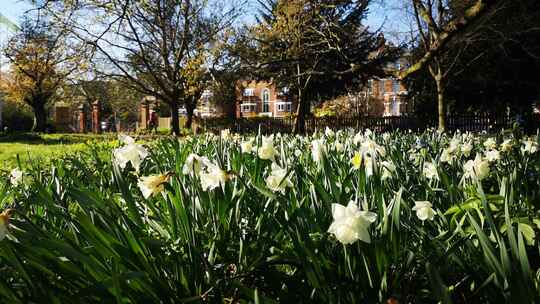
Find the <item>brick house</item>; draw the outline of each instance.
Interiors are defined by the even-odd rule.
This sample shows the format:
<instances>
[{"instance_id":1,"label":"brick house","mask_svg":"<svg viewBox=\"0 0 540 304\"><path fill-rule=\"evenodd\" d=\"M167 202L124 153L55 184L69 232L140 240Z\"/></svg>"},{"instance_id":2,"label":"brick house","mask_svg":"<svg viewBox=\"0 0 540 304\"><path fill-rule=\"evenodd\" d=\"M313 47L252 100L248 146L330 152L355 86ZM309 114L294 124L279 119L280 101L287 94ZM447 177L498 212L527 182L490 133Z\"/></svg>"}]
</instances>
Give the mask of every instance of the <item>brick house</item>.
<instances>
[{"instance_id":1,"label":"brick house","mask_svg":"<svg viewBox=\"0 0 540 304\"><path fill-rule=\"evenodd\" d=\"M336 113L330 115L364 115L376 117L401 116L407 114L410 110L407 100L407 91L401 82L396 79L389 77L384 78L374 77L367 81L365 85L358 90L336 98L326 101L314 109L315 115L328 115L328 113Z\"/></svg>"},{"instance_id":2,"label":"brick house","mask_svg":"<svg viewBox=\"0 0 540 304\"><path fill-rule=\"evenodd\" d=\"M246 117L283 117L292 114L296 109L296 104L293 99L288 94L287 89L278 89L272 82L262 81L242 81L237 88L236 115L237 118Z\"/></svg>"},{"instance_id":3,"label":"brick house","mask_svg":"<svg viewBox=\"0 0 540 304\"><path fill-rule=\"evenodd\" d=\"M368 98L372 99L371 105L371 109L368 109L368 114L378 116L401 116L405 114L410 110L407 101L407 91L403 84L397 79L388 77L390 78L373 78L369 80L363 92Z\"/></svg>"}]
</instances>

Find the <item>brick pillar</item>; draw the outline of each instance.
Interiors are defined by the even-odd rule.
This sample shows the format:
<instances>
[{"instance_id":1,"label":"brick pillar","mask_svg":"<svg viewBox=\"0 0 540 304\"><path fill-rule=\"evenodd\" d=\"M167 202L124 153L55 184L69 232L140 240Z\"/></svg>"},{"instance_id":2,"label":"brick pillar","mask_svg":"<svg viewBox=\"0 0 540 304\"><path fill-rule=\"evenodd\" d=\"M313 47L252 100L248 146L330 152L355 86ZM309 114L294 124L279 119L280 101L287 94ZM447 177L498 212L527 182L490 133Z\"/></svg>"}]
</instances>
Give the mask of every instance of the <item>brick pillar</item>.
<instances>
[{"instance_id":1,"label":"brick pillar","mask_svg":"<svg viewBox=\"0 0 540 304\"><path fill-rule=\"evenodd\" d=\"M146 99L143 99L141 103L140 112L140 128L143 129L147 129L148 127L148 121L150 112L149 111L149 105Z\"/></svg>"},{"instance_id":2,"label":"brick pillar","mask_svg":"<svg viewBox=\"0 0 540 304\"><path fill-rule=\"evenodd\" d=\"M93 133L101 133L100 116L100 104L99 100L98 100L93 103L92 104L92 129Z\"/></svg>"},{"instance_id":3,"label":"brick pillar","mask_svg":"<svg viewBox=\"0 0 540 304\"><path fill-rule=\"evenodd\" d=\"M80 105L78 108L78 131L81 133L85 133L87 132L86 127L86 114L84 110L84 105Z\"/></svg>"}]
</instances>

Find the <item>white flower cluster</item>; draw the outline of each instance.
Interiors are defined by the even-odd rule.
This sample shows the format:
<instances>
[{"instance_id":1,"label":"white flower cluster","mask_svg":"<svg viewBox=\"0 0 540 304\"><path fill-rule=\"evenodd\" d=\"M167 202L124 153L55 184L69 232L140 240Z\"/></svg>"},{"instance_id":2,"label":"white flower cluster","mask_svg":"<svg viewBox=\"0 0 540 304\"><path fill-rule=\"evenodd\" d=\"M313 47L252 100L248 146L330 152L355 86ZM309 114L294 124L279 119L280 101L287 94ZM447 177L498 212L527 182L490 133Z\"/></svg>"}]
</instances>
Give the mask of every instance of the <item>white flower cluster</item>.
<instances>
[{"instance_id":1,"label":"white flower cluster","mask_svg":"<svg viewBox=\"0 0 540 304\"><path fill-rule=\"evenodd\" d=\"M297 193L296 185L301 185L303 181L299 175L302 170L297 164L309 164L306 168L317 178L329 170L336 170L336 175L345 173L346 178L354 177L370 183L375 181L388 188L399 184L401 178L428 182L430 187L439 189L453 174L474 185L490 177L491 173L508 165L507 159L511 154L528 159L539 150L536 137L526 138L520 142L514 138L489 137L457 132L449 137L446 133L433 131L418 135L407 134L406 139L395 144L390 133L376 134L369 130L360 132L327 129L309 136L292 136L279 134L251 136L241 136L226 130L221 131L220 136L209 134L180 141L191 146L190 154L185 158L182 168L183 177L171 172L140 177L137 184L144 198L148 199L163 192L172 175L181 182L184 177L190 182L196 182L203 191L212 191L219 188L223 188L234 175L247 186L254 182L243 170L250 168L241 164L239 171L232 174L230 170L236 168L235 161L256 164L267 190L283 196ZM378 220L378 214L370 211L369 204L359 204L354 200L345 205L331 204L333 221L328 230L342 244L351 244L357 241L371 242L370 226ZM113 151L115 163L123 169L129 162L138 173L141 163L149 154L147 150L128 136L119 136L123 146ZM411 209L421 223L434 220L437 214L431 202L424 200L415 202ZM335 187L353 196L357 185L325 178L320 183L330 191ZM219 143L223 150L213 153L225 153L214 159L203 155L200 148L211 143ZM16 168L11 173L10 181L14 185L20 184L24 174Z\"/></svg>"},{"instance_id":2,"label":"white flower cluster","mask_svg":"<svg viewBox=\"0 0 540 304\"><path fill-rule=\"evenodd\" d=\"M149 154L149 153L145 147L139 144L135 143L135 141L132 137L123 135L119 135L119 141L124 144L123 146L114 150L113 153L115 163L121 168L124 169L129 162L137 172L139 172L141 163Z\"/></svg>"}]
</instances>

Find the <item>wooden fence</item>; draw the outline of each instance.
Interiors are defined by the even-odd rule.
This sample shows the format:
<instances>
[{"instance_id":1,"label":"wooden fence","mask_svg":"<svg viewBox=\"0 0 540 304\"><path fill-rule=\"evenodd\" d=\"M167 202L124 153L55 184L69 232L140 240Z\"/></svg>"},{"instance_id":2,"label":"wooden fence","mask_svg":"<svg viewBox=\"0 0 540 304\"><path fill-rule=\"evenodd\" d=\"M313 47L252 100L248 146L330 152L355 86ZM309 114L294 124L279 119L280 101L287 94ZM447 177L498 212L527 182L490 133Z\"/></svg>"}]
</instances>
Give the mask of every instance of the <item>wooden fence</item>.
<instances>
[{"instance_id":1,"label":"wooden fence","mask_svg":"<svg viewBox=\"0 0 540 304\"><path fill-rule=\"evenodd\" d=\"M311 117L306 118L306 132L311 133L317 130L323 130L327 127L335 130L351 128L354 129L369 129L380 132L396 130L423 130L430 127L436 127L437 123L436 119L422 119L412 116L384 117L356 116L347 116L345 117L325 117L321 118ZM240 133L259 132L266 134L279 132L284 133L288 133L292 132L294 124L294 118L290 117L283 118L242 118L233 120L229 119L207 119L201 120L201 126L208 131L216 131L227 128L235 132ZM506 128L510 128L513 122L513 118L507 115L490 115L485 113L473 115L455 115L447 118L447 126L450 131L458 130L475 132L486 131L491 132Z\"/></svg>"}]
</instances>

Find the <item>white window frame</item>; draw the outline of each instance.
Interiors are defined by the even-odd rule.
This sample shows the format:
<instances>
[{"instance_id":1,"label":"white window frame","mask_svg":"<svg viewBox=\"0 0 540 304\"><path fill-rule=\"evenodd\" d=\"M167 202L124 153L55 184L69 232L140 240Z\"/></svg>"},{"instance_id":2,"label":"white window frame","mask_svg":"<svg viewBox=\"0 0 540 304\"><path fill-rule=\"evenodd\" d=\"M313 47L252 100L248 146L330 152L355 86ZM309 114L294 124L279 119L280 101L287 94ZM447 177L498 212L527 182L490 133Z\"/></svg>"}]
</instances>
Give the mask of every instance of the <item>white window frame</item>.
<instances>
[{"instance_id":1,"label":"white window frame","mask_svg":"<svg viewBox=\"0 0 540 304\"><path fill-rule=\"evenodd\" d=\"M256 112L256 103L243 103L239 105L241 106L241 112L243 113Z\"/></svg>"},{"instance_id":2,"label":"white window frame","mask_svg":"<svg viewBox=\"0 0 540 304\"><path fill-rule=\"evenodd\" d=\"M291 112L292 110L292 102L275 101L276 112Z\"/></svg>"},{"instance_id":3,"label":"white window frame","mask_svg":"<svg viewBox=\"0 0 540 304\"><path fill-rule=\"evenodd\" d=\"M243 95L247 97L251 97L255 95L254 92L255 94L255 89L253 88L248 88L244 89Z\"/></svg>"},{"instance_id":4,"label":"white window frame","mask_svg":"<svg viewBox=\"0 0 540 304\"><path fill-rule=\"evenodd\" d=\"M262 109L262 113L270 113L270 91L268 88L264 88L261 92ZM265 107L267 107L267 111L265 111ZM265 98L265 94L266 96L266 101Z\"/></svg>"},{"instance_id":5,"label":"white window frame","mask_svg":"<svg viewBox=\"0 0 540 304\"><path fill-rule=\"evenodd\" d=\"M401 84L399 80L397 79L392 79L392 92L396 94L400 92L401 86Z\"/></svg>"},{"instance_id":6,"label":"white window frame","mask_svg":"<svg viewBox=\"0 0 540 304\"><path fill-rule=\"evenodd\" d=\"M379 84L378 82L379 90L379 95L386 95L384 94L389 92L386 92L385 87L385 83L386 79L382 78L384 79L379 79Z\"/></svg>"}]
</instances>

